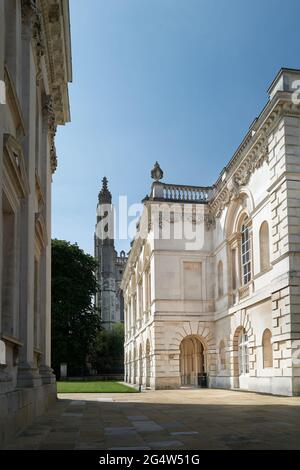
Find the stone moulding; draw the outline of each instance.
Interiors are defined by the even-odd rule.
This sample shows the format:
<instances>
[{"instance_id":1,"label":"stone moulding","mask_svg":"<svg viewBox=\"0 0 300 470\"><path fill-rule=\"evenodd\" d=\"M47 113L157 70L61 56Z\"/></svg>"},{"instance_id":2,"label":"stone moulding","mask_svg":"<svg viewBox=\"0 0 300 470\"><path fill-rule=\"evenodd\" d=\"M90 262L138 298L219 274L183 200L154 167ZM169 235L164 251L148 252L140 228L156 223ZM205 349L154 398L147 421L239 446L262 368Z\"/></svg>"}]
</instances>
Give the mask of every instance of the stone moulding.
<instances>
[{"instance_id":1,"label":"stone moulding","mask_svg":"<svg viewBox=\"0 0 300 470\"><path fill-rule=\"evenodd\" d=\"M48 126L48 134L50 142L50 152L51 170L53 174L57 167L57 156L56 152L55 139L57 128L53 104L53 97L50 95L44 95L42 107L44 119L44 123Z\"/></svg>"},{"instance_id":2,"label":"stone moulding","mask_svg":"<svg viewBox=\"0 0 300 470\"><path fill-rule=\"evenodd\" d=\"M231 201L239 198L241 192L241 188L247 184L251 176L257 168L261 167L264 162L268 162L268 151L267 138L281 117L289 115L300 115L300 106L292 103L290 92L280 92L279 90L277 101L273 107L265 117L265 114L268 110L269 102L253 125L257 130L248 133L243 142L223 172L224 177L221 176L214 187L215 189L212 197L208 203L212 213L217 218L221 216L223 210ZM262 126L258 127L260 121Z\"/></svg>"},{"instance_id":3,"label":"stone moulding","mask_svg":"<svg viewBox=\"0 0 300 470\"><path fill-rule=\"evenodd\" d=\"M63 0L22 0L21 6L23 24L28 26L26 34L31 34L37 71L37 82L42 78L42 58L46 69L49 91L48 101L51 102L51 117L49 109L50 151L52 172L55 171L57 164L57 158L54 140L57 125L62 125L70 121L69 97L68 92L68 82L72 81L70 36L68 31L65 30L69 28L69 15L68 4Z\"/></svg>"}]
</instances>

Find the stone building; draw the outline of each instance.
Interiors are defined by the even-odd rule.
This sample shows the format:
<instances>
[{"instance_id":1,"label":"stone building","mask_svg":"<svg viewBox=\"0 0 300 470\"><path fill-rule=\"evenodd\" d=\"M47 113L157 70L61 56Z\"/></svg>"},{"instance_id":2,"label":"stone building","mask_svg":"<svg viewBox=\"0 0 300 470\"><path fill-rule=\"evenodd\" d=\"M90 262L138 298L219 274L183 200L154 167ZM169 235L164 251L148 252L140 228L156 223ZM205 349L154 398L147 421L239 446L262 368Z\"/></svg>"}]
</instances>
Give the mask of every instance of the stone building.
<instances>
[{"instance_id":1,"label":"stone building","mask_svg":"<svg viewBox=\"0 0 300 470\"><path fill-rule=\"evenodd\" d=\"M0 169L0 202L2 208L0 218L0 425L0 444L43 412L49 403L56 398L55 380L51 367L50 344L51 322L51 180L57 164L57 160L54 140L57 126L62 125L70 120L68 92L68 82L72 80L69 11L68 0L0 0L0 146L1 150Z\"/></svg>"},{"instance_id":2,"label":"stone building","mask_svg":"<svg viewBox=\"0 0 300 470\"><path fill-rule=\"evenodd\" d=\"M286 395L300 395L300 107L295 87L300 78L300 70L281 69L268 89L269 101L255 120L233 156L212 187L179 186L160 182L161 174L158 164L153 171L154 182L149 196L144 201L144 209L124 274L122 283L125 305L125 372L127 381L154 389L177 388L183 385L196 385L206 376L209 387L231 388ZM183 221L199 234L191 242L190 233L175 232ZM164 227L169 228L170 236L162 237Z\"/></svg>"},{"instance_id":3,"label":"stone building","mask_svg":"<svg viewBox=\"0 0 300 470\"><path fill-rule=\"evenodd\" d=\"M124 311L123 294L121 288L121 282L127 259L125 252L121 251L119 256L115 249L114 242L114 226L113 222L114 218L111 192L109 191L107 178L103 177L103 185L98 197L97 212L97 220L94 238L95 254L95 258L98 263L96 274L97 275L98 291L96 295L96 306L100 312L102 324L104 328L110 329L115 322L124 322Z\"/></svg>"}]
</instances>

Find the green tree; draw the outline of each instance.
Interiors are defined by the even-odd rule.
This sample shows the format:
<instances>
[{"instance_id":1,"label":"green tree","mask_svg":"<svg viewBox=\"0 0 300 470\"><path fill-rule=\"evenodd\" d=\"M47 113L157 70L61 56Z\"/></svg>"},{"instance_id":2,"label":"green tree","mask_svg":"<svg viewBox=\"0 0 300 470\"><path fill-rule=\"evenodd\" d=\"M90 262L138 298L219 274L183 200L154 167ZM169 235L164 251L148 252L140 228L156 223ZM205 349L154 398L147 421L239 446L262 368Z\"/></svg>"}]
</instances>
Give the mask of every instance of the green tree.
<instances>
[{"instance_id":1,"label":"green tree","mask_svg":"<svg viewBox=\"0 0 300 470\"><path fill-rule=\"evenodd\" d=\"M94 369L99 373L105 372L109 373L118 373L123 372L124 366L124 328L123 323L115 323L110 331L104 329L98 332L94 345L93 351L91 355L91 362Z\"/></svg>"},{"instance_id":2,"label":"green tree","mask_svg":"<svg viewBox=\"0 0 300 470\"><path fill-rule=\"evenodd\" d=\"M76 244L72 244L64 240L53 239L52 244L52 367L59 378L60 364L64 362L68 364L68 375L76 375L86 372L86 360L92 349L95 340L100 329L100 316L94 306L93 298L97 289L95 273L96 263L93 257L85 253Z\"/></svg>"}]
</instances>

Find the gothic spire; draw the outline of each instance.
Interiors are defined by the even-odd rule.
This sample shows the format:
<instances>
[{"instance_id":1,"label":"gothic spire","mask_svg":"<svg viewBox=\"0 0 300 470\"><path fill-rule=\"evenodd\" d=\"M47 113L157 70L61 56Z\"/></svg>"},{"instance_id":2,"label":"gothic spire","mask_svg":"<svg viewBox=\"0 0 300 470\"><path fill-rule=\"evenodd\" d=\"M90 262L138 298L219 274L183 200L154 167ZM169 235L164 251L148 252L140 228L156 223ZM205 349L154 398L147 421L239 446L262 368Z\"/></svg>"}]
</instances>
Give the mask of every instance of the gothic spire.
<instances>
[{"instance_id":1,"label":"gothic spire","mask_svg":"<svg viewBox=\"0 0 300 470\"><path fill-rule=\"evenodd\" d=\"M102 188L99 194L99 202L101 203L105 203L110 204L112 201L112 197L111 193L108 188L108 180L105 176L102 181Z\"/></svg>"}]
</instances>

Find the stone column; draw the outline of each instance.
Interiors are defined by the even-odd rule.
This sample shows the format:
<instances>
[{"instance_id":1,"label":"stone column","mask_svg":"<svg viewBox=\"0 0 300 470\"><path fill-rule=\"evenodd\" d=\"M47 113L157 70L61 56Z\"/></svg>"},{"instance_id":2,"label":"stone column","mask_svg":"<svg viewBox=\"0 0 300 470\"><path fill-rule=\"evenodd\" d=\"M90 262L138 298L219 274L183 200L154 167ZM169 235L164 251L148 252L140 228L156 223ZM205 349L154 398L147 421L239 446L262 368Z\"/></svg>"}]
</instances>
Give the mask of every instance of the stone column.
<instances>
[{"instance_id":1,"label":"stone column","mask_svg":"<svg viewBox=\"0 0 300 470\"><path fill-rule=\"evenodd\" d=\"M146 313L145 313L148 309L148 297L147 299L148 293L148 283L147 274L144 270L142 277L143 275L143 289L142 293L143 297L143 305L142 320L143 324L146 319L145 317Z\"/></svg>"},{"instance_id":2,"label":"stone column","mask_svg":"<svg viewBox=\"0 0 300 470\"><path fill-rule=\"evenodd\" d=\"M2 195L3 173L3 137L4 115L4 110L5 106L4 99L1 103L1 98L5 98L0 95L0 209L1 207L0 214L0 286L2 287L2 243L3 233L2 229L3 225L2 204ZM1 82L0 84L2 92L4 91L3 87L4 81L4 54L5 46L4 7L4 0L0 0L0 78ZM6 388L5 383L9 381L10 377L5 373L6 363L6 345L0 338L0 393ZM2 330L2 317L1 313L2 307L2 288L0 290L0 333Z\"/></svg>"},{"instance_id":3,"label":"stone column","mask_svg":"<svg viewBox=\"0 0 300 470\"><path fill-rule=\"evenodd\" d=\"M141 319L140 312L140 286L139 281L136 286L136 330L138 330L140 326L140 317Z\"/></svg>"},{"instance_id":4,"label":"stone column","mask_svg":"<svg viewBox=\"0 0 300 470\"><path fill-rule=\"evenodd\" d=\"M0 194L0 208L1 206L0 215L0 271L0 286L2 286L2 229L3 225L2 216L2 193L3 171L2 167L3 163L3 136L4 114L4 110L5 104L0 102L0 157L0 185L1 189ZM5 36L4 17L5 19L4 10L4 0L0 0L0 79L4 84L4 56L5 40ZM0 313L0 331L2 331L2 319ZM2 304L2 298L1 300L2 289L0 289L0 307Z\"/></svg>"},{"instance_id":5,"label":"stone column","mask_svg":"<svg viewBox=\"0 0 300 470\"><path fill-rule=\"evenodd\" d=\"M146 359L146 344L145 347L143 351L142 364L142 377L141 384L142 382L142 387L146 389L147 383L147 373L146 364L147 366Z\"/></svg>"},{"instance_id":6,"label":"stone column","mask_svg":"<svg viewBox=\"0 0 300 470\"><path fill-rule=\"evenodd\" d=\"M127 320L128 324L127 329L127 341L130 337L131 339L131 295L127 300Z\"/></svg>"},{"instance_id":7,"label":"stone column","mask_svg":"<svg viewBox=\"0 0 300 470\"><path fill-rule=\"evenodd\" d=\"M40 373L43 383L52 383L56 380L51 367L51 193L52 173L48 133L52 133L52 138L54 138L55 131L54 124L54 114L52 108L52 99L48 96L43 96L43 110L42 145L40 159L41 157L41 182L45 203L44 207L42 211L46 226L46 235L45 246L41 255L40 277L41 287L41 331L40 346L42 353L40 368Z\"/></svg>"},{"instance_id":8,"label":"stone column","mask_svg":"<svg viewBox=\"0 0 300 470\"><path fill-rule=\"evenodd\" d=\"M135 326L134 321L134 295L132 295L130 300L131 312L130 330L130 336L133 336L133 330Z\"/></svg>"},{"instance_id":9,"label":"stone column","mask_svg":"<svg viewBox=\"0 0 300 470\"><path fill-rule=\"evenodd\" d=\"M35 208L34 204L35 190L35 137L36 131L35 127L36 119L36 68L34 60L34 53L32 45L33 27L35 17L34 11L29 8L22 12L22 91L21 104L27 133L23 141L23 149L27 168L30 191L29 195L21 201L21 254L20 277L20 338L23 343L23 346L20 351L20 360L18 372L18 387L25 387L39 386L41 382L38 371L34 363L34 264L35 242Z\"/></svg>"}]
</instances>

